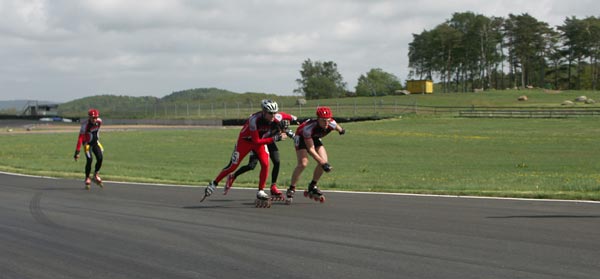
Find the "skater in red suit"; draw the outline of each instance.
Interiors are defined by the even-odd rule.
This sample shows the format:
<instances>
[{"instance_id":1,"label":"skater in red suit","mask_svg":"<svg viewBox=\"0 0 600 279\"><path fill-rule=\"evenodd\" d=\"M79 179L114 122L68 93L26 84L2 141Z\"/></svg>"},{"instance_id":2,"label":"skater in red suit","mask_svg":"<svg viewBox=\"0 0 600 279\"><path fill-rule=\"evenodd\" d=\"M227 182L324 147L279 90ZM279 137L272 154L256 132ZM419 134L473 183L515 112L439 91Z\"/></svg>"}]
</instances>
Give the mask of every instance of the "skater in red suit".
<instances>
[{"instance_id":1,"label":"skater in red suit","mask_svg":"<svg viewBox=\"0 0 600 279\"><path fill-rule=\"evenodd\" d=\"M271 173L271 197L275 200L284 200L284 195L277 189L277 183L280 166L280 159L279 150L275 142L268 144L267 145L269 156L273 165ZM289 123L297 123L297 117L283 112L278 112L274 114L274 119L271 123L270 134L287 133L288 137L293 137L293 133L289 128ZM227 194L236 178L242 174L255 169L258 162L258 158L251 150L248 164L237 169L234 173L230 173L227 177L224 190L224 194Z\"/></svg>"},{"instance_id":2,"label":"skater in red suit","mask_svg":"<svg viewBox=\"0 0 600 279\"><path fill-rule=\"evenodd\" d=\"M330 172L332 168L328 161L328 156L325 147L320 139L327 135L332 131L336 131L341 135L345 134L345 130L332 118L333 116L330 107L317 107L316 113L317 119L308 120L302 123L297 129L294 138L297 160L297 165L293 172L290 186L286 193L287 198L286 203L291 203L296 189L296 185L299 180L301 174L307 166L309 161L308 156L310 155L318 164L315 168L313 174L313 178L304 194L306 196L312 198L316 201L324 202L325 198L317 186L318 181L324 172Z\"/></svg>"},{"instance_id":3,"label":"skater in red suit","mask_svg":"<svg viewBox=\"0 0 600 279\"><path fill-rule=\"evenodd\" d=\"M263 100L261 103L262 110L251 115L245 122L239 134L238 139L229 163L205 189L205 195L202 200L212 194L220 181L235 170L247 154L252 151L256 155L261 166L257 196L257 206L262 207L269 205L269 197L264 191L269 170L269 155L266 145L285 139L288 136L284 133L271 134L271 127L272 123L275 119L275 115L278 111L278 107L277 103L271 100Z\"/></svg>"},{"instance_id":4,"label":"skater in red suit","mask_svg":"<svg viewBox=\"0 0 600 279\"><path fill-rule=\"evenodd\" d=\"M85 189L89 190L92 179L99 187L103 187L102 181L99 175L99 172L102 166L103 160L103 147L99 140L99 132L102 122L102 121L99 117L99 111L95 109L89 109L88 114L88 119L81 126L74 156L75 161L79 160L81 146L83 145L86 158L85 173ZM92 152L96 158L95 171L91 180L90 177L92 161L93 161Z\"/></svg>"}]
</instances>

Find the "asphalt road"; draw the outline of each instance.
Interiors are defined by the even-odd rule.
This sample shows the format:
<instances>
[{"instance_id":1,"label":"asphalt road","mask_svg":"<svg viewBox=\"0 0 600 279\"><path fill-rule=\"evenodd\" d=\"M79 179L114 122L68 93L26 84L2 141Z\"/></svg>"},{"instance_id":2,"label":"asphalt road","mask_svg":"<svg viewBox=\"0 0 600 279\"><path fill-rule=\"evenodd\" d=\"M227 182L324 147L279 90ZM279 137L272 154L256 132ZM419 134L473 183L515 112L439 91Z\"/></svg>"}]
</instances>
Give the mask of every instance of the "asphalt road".
<instances>
[{"instance_id":1,"label":"asphalt road","mask_svg":"<svg viewBox=\"0 0 600 279\"><path fill-rule=\"evenodd\" d=\"M268 209L253 207L254 190L233 189L227 197L218 192L200 204L203 188L119 184L107 182L104 191L96 187L89 192L82 189L82 181L26 177L0 174L0 278L354 278L600 278L600 203L586 203L365 194L355 194L326 192L327 200L323 205L299 196L291 207L280 203Z\"/></svg>"}]
</instances>

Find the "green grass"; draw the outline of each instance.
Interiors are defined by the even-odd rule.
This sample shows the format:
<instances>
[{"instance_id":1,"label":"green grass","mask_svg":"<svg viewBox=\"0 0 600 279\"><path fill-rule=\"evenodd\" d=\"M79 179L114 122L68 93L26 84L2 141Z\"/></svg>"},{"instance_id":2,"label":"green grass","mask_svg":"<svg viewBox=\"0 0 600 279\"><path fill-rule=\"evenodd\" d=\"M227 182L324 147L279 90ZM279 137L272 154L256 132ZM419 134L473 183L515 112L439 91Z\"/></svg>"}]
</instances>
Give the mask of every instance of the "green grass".
<instances>
[{"instance_id":1,"label":"green grass","mask_svg":"<svg viewBox=\"0 0 600 279\"><path fill-rule=\"evenodd\" d=\"M403 117L405 118L370 122L344 123L347 135L332 134L323 139L334 171L324 175L320 183L322 189L463 195L600 200L600 150L597 146L600 130L597 118L558 119L468 119L449 117ZM103 131L101 140L105 148L105 163L102 171L104 179L113 180L184 184L204 186L227 164L240 127L220 128L177 130ZM77 134L64 133L48 134L0 134L0 170L81 179L85 160L75 163L72 159ZM279 184L287 186L296 161L292 141L279 142L282 160ZM258 169L238 178L235 185L254 187L258 180ZM315 163L311 160L309 167L303 174L299 186L304 187L310 180Z\"/></svg>"}]
</instances>

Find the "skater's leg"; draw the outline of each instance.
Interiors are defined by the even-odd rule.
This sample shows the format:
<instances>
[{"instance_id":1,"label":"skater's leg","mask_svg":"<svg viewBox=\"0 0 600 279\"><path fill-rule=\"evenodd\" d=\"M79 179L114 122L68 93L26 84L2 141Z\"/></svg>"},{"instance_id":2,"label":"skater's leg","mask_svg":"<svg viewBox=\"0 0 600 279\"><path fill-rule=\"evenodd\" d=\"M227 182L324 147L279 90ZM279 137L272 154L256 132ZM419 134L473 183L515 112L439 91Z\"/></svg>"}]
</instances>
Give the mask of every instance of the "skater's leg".
<instances>
[{"instance_id":1,"label":"skater's leg","mask_svg":"<svg viewBox=\"0 0 600 279\"><path fill-rule=\"evenodd\" d=\"M244 158L252 149L252 145L251 145L243 140L239 140L235 147L230 160L227 166L221 170L221 171L217 176L214 181L214 182L218 183L225 177L229 174L236 170L239 165Z\"/></svg>"},{"instance_id":2,"label":"skater's leg","mask_svg":"<svg viewBox=\"0 0 600 279\"><path fill-rule=\"evenodd\" d=\"M234 178L236 178L240 175L244 173L255 169L255 168L258 163L258 159L254 152L251 152L251 155L249 156L249 160L248 164L241 167L237 170L236 170L234 174Z\"/></svg>"},{"instance_id":3,"label":"skater's leg","mask_svg":"<svg viewBox=\"0 0 600 279\"><path fill-rule=\"evenodd\" d=\"M280 158L279 151L277 150L271 150L270 153L270 157L271 161L273 164L273 166L271 174L271 181L272 185L276 185L277 183L280 166Z\"/></svg>"},{"instance_id":4,"label":"skater's leg","mask_svg":"<svg viewBox=\"0 0 600 279\"><path fill-rule=\"evenodd\" d=\"M85 152L86 159L85 172L85 176L87 179L90 175L91 171L91 167L93 160L92 155L90 151L90 145L88 145L86 144L84 148Z\"/></svg>"},{"instance_id":5,"label":"skater's leg","mask_svg":"<svg viewBox=\"0 0 600 279\"><path fill-rule=\"evenodd\" d=\"M307 149L298 149L300 150L296 150L297 160L297 165L294 170L292 175L291 182L291 186L296 186L301 174L307 166L309 161L308 158L308 154L306 150Z\"/></svg>"},{"instance_id":6,"label":"skater's leg","mask_svg":"<svg viewBox=\"0 0 600 279\"><path fill-rule=\"evenodd\" d=\"M317 165L314 170L313 175L313 181L318 182L324 171L322 167L323 166ZM319 146L315 148L320 157L322 158L326 161L328 161L328 158L326 150L324 146Z\"/></svg>"},{"instance_id":7,"label":"skater's leg","mask_svg":"<svg viewBox=\"0 0 600 279\"><path fill-rule=\"evenodd\" d=\"M259 178L259 187L258 185L259 190L264 190L268 176L269 170L269 155L266 146L262 146L254 150L255 151L259 161L261 168Z\"/></svg>"},{"instance_id":8,"label":"skater's leg","mask_svg":"<svg viewBox=\"0 0 600 279\"><path fill-rule=\"evenodd\" d=\"M215 190L219 182L226 176L234 171L238 167L240 163L246 155L251 151L252 145L238 138L238 141L235 147L229 162L227 166L221 170L221 171L214 180L210 182L205 189L204 197L201 199L201 203L207 197L211 195Z\"/></svg>"},{"instance_id":9,"label":"skater's leg","mask_svg":"<svg viewBox=\"0 0 600 279\"><path fill-rule=\"evenodd\" d=\"M96 157L95 172L96 173L98 173L100 170L102 166L103 160L103 150L102 146L98 144L99 145L95 145L92 147L92 151L95 157Z\"/></svg>"},{"instance_id":10,"label":"skater's leg","mask_svg":"<svg viewBox=\"0 0 600 279\"><path fill-rule=\"evenodd\" d=\"M255 152L250 152L250 155L248 164L241 167L234 172L227 175L227 179L225 185L223 194L226 195L232 186L233 183L238 176L246 172L253 170L256 166L258 162L258 159L254 153Z\"/></svg>"}]
</instances>

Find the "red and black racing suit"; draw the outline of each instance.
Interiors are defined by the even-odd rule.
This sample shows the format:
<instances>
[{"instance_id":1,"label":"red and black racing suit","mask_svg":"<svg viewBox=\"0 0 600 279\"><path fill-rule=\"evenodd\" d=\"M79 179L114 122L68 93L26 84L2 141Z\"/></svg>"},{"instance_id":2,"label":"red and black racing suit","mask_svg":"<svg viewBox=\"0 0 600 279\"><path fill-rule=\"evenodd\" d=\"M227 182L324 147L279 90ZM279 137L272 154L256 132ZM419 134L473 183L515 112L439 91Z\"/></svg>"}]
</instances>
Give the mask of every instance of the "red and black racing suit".
<instances>
[{"instance_id":1,"label":"red and black racing suit","mask_svg":"<svg viewBox=\"0 0 600 279\"><path fill-rule=\"evenodd\" d=\"M218 175L214 180L217 184L225 177L236 169L247 154L251 151L256 155L261 166L259 178L259 190L263 190L265 186L268 175L269 167L269 153L266 145L274 142L281 135L263 138L266 133L270 131L272 122L266 120L263 116L263 111L258 112L253 114L246 120L239 134L238 139L229 163Z\"/></svg>"},{"instance_id":2,"label":"red and black racing suit","mask_svg":"<svg viewBox=\"0 0 600 279\"><path fill-rule=\"evenodd\" d=\"M312 138L314 143L315 148L323 145L321 138L327 135L337 127L337 122L332 118L328 126L324 129L319 126L317 119L310 119L300 124L296 131L294 139L295 145L296 150L302 149L306 149L305 138Z\"/></svg>"},{"instance_id":3,"label":"red and black racing suit","mask_svg":"<svg viewBox=\"0 0 600 279\"><path fill-rule=\"evenodd\" d=\"M264 134L263 137L269 137L281 132L287 127L282 127L282 121L288 121L288 123L297 121L297 117L293 115L288 114L284 112L279 112L274 114L274 119L271 123L270 131ZM279 151L277 146L275 142L267 144L267 146L270 158L273 164L271 175L271 183L272 185L277 183L280 165L280 160ZM234 177L238 178L237 177L242 174L249 171L254 170L258 162L258 157L251 151L248 164L241 167L234 173Z\"/></svg>"},{"instance_id":4,"label":"red and black racing suit","mask_svg":"<svg viewBox=\"0 0 600 279\"><path fill-rule=\"evenodd\" d=\"M92 152L96 158L95 173L99 172L102 165L103 159L103 147L99 141L99 132L102 122L101 118L97 118L95 124L90 119L81 125L80 131L76 147L76 153L79 153L82 145L84 146L84 150L86 158L85 174L87 179L90 175L92 162Z\"/></svg>"}]
</instances>

